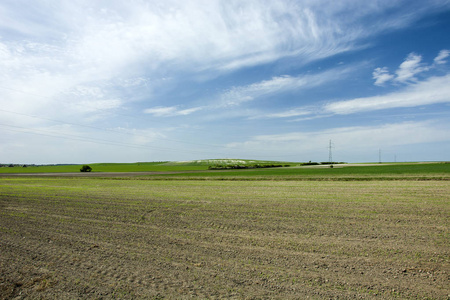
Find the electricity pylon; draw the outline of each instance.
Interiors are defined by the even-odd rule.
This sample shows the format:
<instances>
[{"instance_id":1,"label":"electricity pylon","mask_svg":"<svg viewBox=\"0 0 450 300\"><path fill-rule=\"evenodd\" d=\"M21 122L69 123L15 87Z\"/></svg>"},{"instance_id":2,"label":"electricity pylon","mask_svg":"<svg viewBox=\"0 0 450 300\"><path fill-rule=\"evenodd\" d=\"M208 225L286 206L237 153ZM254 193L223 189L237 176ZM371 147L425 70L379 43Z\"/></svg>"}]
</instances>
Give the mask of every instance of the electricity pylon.
<instances>
[{"instance_id":1,"label":"electricity pylon","mask_svg":"<svg viewBox=\"0 0 450 300\"><path fill-rule=\"evenodd\" d=\"M331 163L333 162L332 155L332 147L333 149L331 138L329 141L329 147L328 145L329 153L329 162Z\"/></svg>"}]
</instances>

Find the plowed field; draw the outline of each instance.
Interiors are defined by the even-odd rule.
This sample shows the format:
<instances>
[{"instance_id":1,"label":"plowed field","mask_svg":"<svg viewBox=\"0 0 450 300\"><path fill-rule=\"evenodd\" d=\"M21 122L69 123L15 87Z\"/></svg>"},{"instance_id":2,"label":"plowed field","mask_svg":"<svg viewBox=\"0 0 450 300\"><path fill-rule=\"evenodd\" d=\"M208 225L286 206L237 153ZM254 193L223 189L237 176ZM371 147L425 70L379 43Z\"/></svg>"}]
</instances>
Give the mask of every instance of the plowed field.
<instances>
[{"instance_id":1,"label":"plowed field","mask_svg":"<svg viewBox=\"0 0 450 300\"><path fill-rule=\"evenodd\" d=\"M408 180L396 181L203 181L129 180L90 178L0 178L0 299L13 299L235 299L447 299L449 294L450 254L450 181L417 181Z\"/></svg>"}]
</instances>

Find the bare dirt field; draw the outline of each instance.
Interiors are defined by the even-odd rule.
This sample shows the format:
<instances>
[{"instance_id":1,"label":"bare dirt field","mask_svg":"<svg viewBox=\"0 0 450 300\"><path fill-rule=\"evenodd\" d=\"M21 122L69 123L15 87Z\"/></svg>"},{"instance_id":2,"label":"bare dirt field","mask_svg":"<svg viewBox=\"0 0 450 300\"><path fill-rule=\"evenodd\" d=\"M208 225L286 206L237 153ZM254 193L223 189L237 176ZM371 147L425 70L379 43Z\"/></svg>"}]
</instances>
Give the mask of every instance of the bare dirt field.
<instances>
[{"instance_id":1,"label":"bare dirt field","mask_svg":"<svg viewBox=\"0 0 450 300\"><path fill-rule=\"evenodd\" d=\"M449 299L450 251L449 239L450 181L385 181L381 180L356 182L336 181L183 181L83 178L2 177L0 181L0 299L321 299Z\"/></svg>"}]
</instances>

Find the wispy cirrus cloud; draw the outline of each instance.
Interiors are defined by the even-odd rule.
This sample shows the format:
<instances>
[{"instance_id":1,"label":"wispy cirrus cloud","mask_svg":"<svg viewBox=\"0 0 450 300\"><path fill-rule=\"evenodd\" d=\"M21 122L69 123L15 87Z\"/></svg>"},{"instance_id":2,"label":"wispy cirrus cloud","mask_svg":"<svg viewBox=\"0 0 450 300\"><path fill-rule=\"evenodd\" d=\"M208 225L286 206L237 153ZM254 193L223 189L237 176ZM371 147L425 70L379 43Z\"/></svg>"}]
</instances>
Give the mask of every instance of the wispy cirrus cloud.
<instances>
[{"instance_id":1,"label":"wispy cirrus cloud","mask_svg":"<svg viewBox=\"0 0 450 300\"><path fill-rule=\"evenodd\" d=\"M168 107L157 107L146 109L145 108L144 113L154 115L152 116L161 117L183 116L189 115L195 112L199 111L203 109L203 107L197 107L186 109L181 109L180 110L178 106L172 106Z\"/></svg>"},{"instance_id":2,"label":"wispy cirrus cloud","mask_svg":"<svg viewBox=\"0 0 450 300\"><path fill-rule=\"evenodd\" d=\"M307 116L311 115L312 112L306 107L301 107L303 108L296 108L281 112L268 114L259 117L270 118L287 118L296 117Z\"/></svg>"},{"instance_id":3,"label":"wispy cirrus cloud","mask_svg":"<svg viewBox=\"0 0 450 300\"><path fill-rule=\"evenodd\" d=\"M394 75L390 74L388 69L387 67L384 67L380 68L376 68L373 72L373 79L375 79L376 80L374 84L380 86L384 85L387 82L393 79L394 77Z\"/></svg>"},{"instance_id":4,"label":"wispy cirrus cloud","mask_svg":"<svg viewBox=\"0 0 450 300\"><path fill-rule=\"evenodd\" d=\"M317 59L327 57L359 47L359 40L390 28L401 28L430 11L436 10L444 4L431 0L426 8L416 9L412 15L408 9L386 17L385 21L368 24L366 16L375 16L403 4L381 3L374 5L360 5L354 1L330 3L326 1L244 1L198 1L182 2L174 0L162 1L135 1L125 4L119 1L108 1L108 6L101 2L83 1L62 2L54 5L40 0L27 10L16 9L25 3L16 1L2 7L0 27L14 34L14 39L6 39L8 47L14 50L20 48L24 58L29 58L30 68L46 57L59 58L59 63L50 60L39 67L49 70L57 65L84 70L84 76L97 75L107 79L111 76L118 76L127 66L134 65L134 71L139 70L141 65L148 71L156 71L163 67L168 68L232 70L274 61L283 57L295 56L305 63ZM24 40L32 40L38 37L45 37L39 44L44 52L25 47ZM354 24L366 27L362 30ZM2 38L13 36L9 34Z\"/></svg>"},{"instance_id":5,"label":"wispy cirrus cloud","mask_svg":"<svg viewBox=\"0 0 450 300\"><path fill-rule=\"evenodd\" d=\"M422 16L443 6L440 1L432 1L426 6L410 7L415 13L410 15L410 10L399 10L391 15L382 15L386 22L375 22L369 25L366 17L384 14L387 10L402 6L401 3L378 3L374 5L361 5L354 1L333 2L323 1L262 1L258 0L222 2L217 0L180 2L175 0L161 1L133 1L125 3L118 1L98 2L80 0L55 4L44 1L35 1L33 6L24 10L25 1L6 2L0 6L0 65L2 69L0 80L6 86L44 96L48 106L66 101L71 103L74 99L67 100L60 96L85 85L102 87L106 99L119 99L124 106L128 100L119 89L110 87L119 82L126 82L133 78L143 78L133 83L135 91L156 88L161 84L160 78L169 76L180 71L189 73L208 72L220 73L272 62L285 57L296 57L298 63L302 64L361 47L361 40L385 30L404 27ZM238 88L232 89L223 97L236 98L236 102L249 100L278 86L282 89L301 84L300 79L280 76L242 90ZM19 103L21 107L37 108L32 100L25 104L13 95L3 101ZM87 97L80 97L79 102L91 100ZM44 103L39 106L45 111Z\"/></svg>"},{"instance_id":6,"label":"wispy cirrus cloud","mask_svg":"<svg viewBox=\"0 0 450 300\"><path fill-rule=\"evenodd\" d=\"M270 79L243 86L237 86L233 87L219 95L218 98L219 106L237 106L243 103L255 100L256 99L270 95L283 93L289 91L314 88L344 77L357 67L354 66L352 67L345 67L337 68L314 74L311 74L295 76L286 75L273 77Z\"/></svg>"},{"instance_id":7,"label":"wispy cirrus cloud","mask_svg":"<svg viewBox=\"0 0 450 300\"><path fill-rule=\"evenodd\" d=\"M446 58L450 56L450 50L443 49L445 50L441 50L438 55L434 60L434 63L438 65L447 63Z\"/></svg>"},{"instance_id":8,"label":"wispy cirrus cloud","mask_svg":"<svg viewBox=\"0 0 450 300\"><path fill-rule=\"evenodd\" d=\"M304 86L308 80L307 78L302 76L298 77L294 77L287 75L277 76L270 79L244 86L233 87L220 95L219 97L220 101L220 106L236 106L242 103L254 100L259 97L294 89Z\"/></svg>"}]
</instances>

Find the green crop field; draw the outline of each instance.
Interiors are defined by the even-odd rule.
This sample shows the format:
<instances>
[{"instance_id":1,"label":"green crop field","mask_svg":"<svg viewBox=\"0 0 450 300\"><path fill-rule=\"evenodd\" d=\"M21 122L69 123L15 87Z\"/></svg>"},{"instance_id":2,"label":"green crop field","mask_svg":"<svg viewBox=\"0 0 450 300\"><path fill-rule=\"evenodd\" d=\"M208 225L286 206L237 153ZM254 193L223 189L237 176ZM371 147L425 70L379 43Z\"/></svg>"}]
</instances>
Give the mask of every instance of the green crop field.
<instances>
[{"instance_id":1,"label":"green crop field","mask_svg":"<svg viewBox=\"0 0 450 300\"><path fill-rule=\"evenodd\" d=\"M207 170L208 166L204 165L177 164L165 162L144 162L142 163L99 163L87 164L93 168L92 172L158 172L162 171L166 172L175 171L198 170ZM79 172L82 165L43 165L41 166L30 166L24 167L20 166L12 167L0 167L0 173L54 173Z\"/></svg>"},{"instance_id":2,"label":"green crop field","mask_svg":"<svg viewBox=\"0 0 450 300\"><path fill-rule=\"evenodd\" d=\"M362 180L373 178L377 179L424 178L447 179L450 175L450 163L409 163L361 164L336 164L331 169L328 165L310 166L302 166L298 163L246 160L217 159L215 160L203 160L183 162L152 162L130 163L100 163L90 164L93 173L99 173L116 172L120 173L139 172L157 172L161 173L168 172L177 174L152 174L151 178L159 178L174 179L178 178L185 179L191 178L196 179L225 179L256 180L260 179L283 180L319 179ZM0 167L0 174L31 173L73 173L79 172L82 165L61 165L49 166L10 167ZM289 167L273 168L263 168L232 170L208 170L209 167L219 165L255 165L276 164L289 165Z\"/></svg>"},{"instance_id":3,"label":"green crop field","mask_svg":"<svg viewBox=\"0 0 450 300\"><path fill-rule=\"evenodd\" d=\"M249 180L260 179L283 180L297 180L308 179L317 180L321 179L354 180L379 179L407 179L420 178L424 179L429 178L450 180L450 164L446 163L412 163L405 164L351 165L336 165L332 168L326 165L317 167L303 166L286 167L280 168L256 169L234 170L225 170L210 172L195 172L179 174L163 175L165 174L154 175L151 177L173 178L213 179L230 179Z\"/></svg>"},{"instance_id":4,"label":"green crop field","mask_svg":"<svg viewBox=\"0 0 450 300\"><path fill-rule=\"evenodd\" d=\"M33 299L277 299L447 299L449 294L450 254L450 187L449 164L439 163L393 164L366 166L304 167L211 171L203 163L141 163L143 168L180 168L177 174L107 177L74 177L16 176L7 173L0 177L0 299L28 298ZM137 164L92 164L94 170L136 170Z\"/></svg>"}]
</instances>

